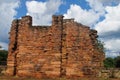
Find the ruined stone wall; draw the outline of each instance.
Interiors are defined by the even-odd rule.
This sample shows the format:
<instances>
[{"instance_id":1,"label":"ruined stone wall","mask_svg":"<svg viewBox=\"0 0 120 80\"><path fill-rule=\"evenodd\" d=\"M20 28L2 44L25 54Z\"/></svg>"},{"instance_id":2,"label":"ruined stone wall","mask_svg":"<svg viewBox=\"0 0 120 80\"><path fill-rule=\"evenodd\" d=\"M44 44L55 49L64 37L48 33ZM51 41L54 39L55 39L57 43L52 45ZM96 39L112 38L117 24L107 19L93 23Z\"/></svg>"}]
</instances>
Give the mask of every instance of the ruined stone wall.
<instances>
[{"instance_id":1,"label":"ruined stone wall","mask_svg":"<svg viewBox=\"0 0 120 80\"><path fill-rule=\"evenodd\" d=\"M100 68L103 66L102 62L104 58L104 57L103 53L100 53L97 48L96 46L97 36L98 38L97 33L97 31L93 30L92 30L88 27L83 25L76 22L75 23L73 19L65 19L63 25L64 25L63 32L63 36L64 40L61 42L64 42L63 50L63 54L67 55L66 56L66 60L62 59L64 61L66 61L65 66L65 73L66 75L71 77L72 76L97 76L98 73Z\"/></svg>"},{"instance_id":2,"label":"ruined stone wall","mask_svg":"<svg viewBox=\"0 0 120 80\"><path fill-rule=\"evenodd\" d=\"M53 16L52 21L52 25L50 26L32 26L32 18L29 16L22 17L22 19L13 21L10 33L9 55L8 56L7 69L6 73L10 75L26 76L37 77L58 77L67 76L69 77L74 76L78 77L87 76L91 76L97 74L99 69L103 66L102 63L104 57L103 53L99 52L97 48L96 49L97 33L95 30L91 30L90 28L76 22L75 23L73 19L63 19L62 15L58 16Z\"/></svg>"}]
</instances>

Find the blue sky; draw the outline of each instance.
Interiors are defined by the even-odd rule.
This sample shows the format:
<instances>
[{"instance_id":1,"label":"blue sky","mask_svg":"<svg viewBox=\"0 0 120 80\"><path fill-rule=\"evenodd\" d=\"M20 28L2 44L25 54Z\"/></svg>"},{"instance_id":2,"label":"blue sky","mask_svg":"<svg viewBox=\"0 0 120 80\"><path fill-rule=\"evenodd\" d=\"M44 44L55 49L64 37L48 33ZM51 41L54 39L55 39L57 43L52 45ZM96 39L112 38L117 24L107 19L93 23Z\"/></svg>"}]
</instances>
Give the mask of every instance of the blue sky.
<instances>
[{"instance_id":1,"label":"blue sky","mask_svg":"<svg viewBox=\"0 0 120 80\"><path fill-rule=\"evenodd\" d=\"M9 33L12 20L23 17L21 16L29 15L33 17L33 25L50 25L51 23L51 16L54 14L58 15L60 14L64 15L64 18L73 18L78 22L88 26L93 29L95 29L98 31L99 39L103 42L104 42L106 50L106 56L114 57L119 55L120 49L120 9L120 0L0 0L0 44L4 49L8 49L9 37L8 31Z\"/></svg>"},{"instance_id":2,"label":"blue sky","mask_svg":"<svg viewBox=\"0 0 120 80\"><path fill-rule=\"evenodd\" d=\"M87 4L89 3L84 0L60 0L64 3L60 5L62 6L59 6L59 12L54 13L57 14L63 14L67 12L67 8L68 10L71 4L75 4L79 5L84 9L88 9L86 10L90 9L90 6ZM22 16L26 15L27 10L26 7L26 1L33 1L31 0L21 0L20 5L19 9L18 7L17 9L17 13L18 12L16 16L16 18L18 18ZM40 2L45 2L49 0L47 0L34 0Z\"/></svg>"}]
</instances>

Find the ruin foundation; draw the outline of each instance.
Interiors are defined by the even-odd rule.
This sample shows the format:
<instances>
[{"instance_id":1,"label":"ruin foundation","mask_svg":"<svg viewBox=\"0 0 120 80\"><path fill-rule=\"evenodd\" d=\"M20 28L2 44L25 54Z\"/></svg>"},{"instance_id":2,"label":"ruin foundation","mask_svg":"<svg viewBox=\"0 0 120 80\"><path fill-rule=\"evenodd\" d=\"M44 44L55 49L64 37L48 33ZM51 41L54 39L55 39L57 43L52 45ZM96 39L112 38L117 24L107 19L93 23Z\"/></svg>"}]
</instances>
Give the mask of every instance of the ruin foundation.
<instances>
[{"instance_id":1,"label":"ruin foundation","mask_svg":"<svg viewBox=\"0 0 120 80\"><path fill-rule=\"evenodd\" d=\"M52 18L52 25L50 26L32 26L32 17L28 16L22 17L22 19L18 20L13 20L11 30L9 34L10 34L9 52L7 62L7 67L6 74L11 75L15 75L19 76L28 77L27 76L40 78L45 77L80 77L93 76L97 76L99 70L103 67L104 53L100 51L98 47L97 46L97 31L93 30L88 27L74 21L74 19L63 19L63 15L55 16L55 14Z\"/></svg>"}]
</instances>

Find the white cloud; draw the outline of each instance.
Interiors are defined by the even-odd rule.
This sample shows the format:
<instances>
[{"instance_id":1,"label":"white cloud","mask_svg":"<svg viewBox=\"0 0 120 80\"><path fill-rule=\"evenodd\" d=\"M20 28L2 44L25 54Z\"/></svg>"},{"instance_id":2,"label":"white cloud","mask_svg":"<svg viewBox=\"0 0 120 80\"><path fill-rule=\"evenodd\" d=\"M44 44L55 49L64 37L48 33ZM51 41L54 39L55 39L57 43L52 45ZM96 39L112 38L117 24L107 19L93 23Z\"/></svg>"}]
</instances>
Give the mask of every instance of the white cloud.
<instances>
[{"instance_id":1,"label":"white cloud","mask_svg":"<svg viewBox=\"0 0 120 80\"><path fill-rule=\"evenodd\" d=\"M0 46L1 44L3 48L7 49L6 44L8 44L9 40L8 41L9 34L8 36L9 29L10 31L11 22L16 14L17 13L15 9L18 7L19 3L20 2L16 0L10 1L12 0L8 1L10 0L1 0L0 3Z\"/></svg>"},{"instance_id":2,"label":"white cloud","mask_svg":"<svg viewBox=\"0 0 120 80\"><path fill-rule=\"evenodd\" d=\"M26 4L28 11L32 13L36 13L43 14L46 10L46 2L41 2L33 1L29 1L27 2L26 3ZM38 9L39 9L39 10L38 11Z\"/></svg>"},{"instance_id":3,"label":"white cloud","mask_svg":"<svg viewBox=\"0 0 120 80\"><path fill-rule=\"evenodd\" d=\"M99 33L99 35L103 35L103 36L110 33L111 32L115 32L120 30L120 21L116 21L112 20L114 21L105 20L97 24L95 28L96 28L96 29Z\"/></svg>"},{"instance_id":4,"label":"white cloud","mask_svg":"<svg viewBox=\"0 0 120 80\"><path fill-rule=\"evenodd\" d=\"M2 49L7 49L8 47L8 43L4 42L0 42L0 46L2 46L1 50Z\"/></svg>"},{"instance_id":5,"label":"white cloud","mask_svg":"<svg viewBox=\"0 0 120 80\"><path fill-rule=\"evenodd\" d=\"M90 7L96 12L100 15L104 15L105 13L104 7L102 2L101 1L103 0L86 0L89 4Z\"/></svg>"},{"instance_id":6,"label":"white cloud","mask_svg":"<svg viewBox=\"0 0 120 80\"><path fill-rule=\"evenodd\" d=\"M0 0L0 4L7 3L16 2L18 0Z\"/></svg>"},{"instance_id":7,"label":"white cloud","mask_svg":"<svg viewBox=\"0 0 120 80\"><path fill-rule=\"evenodd\" d=\"M98 32L105 44L105 47L106 49L111 51L111 53L113 53L115 57L115 53L117 55L119 54L115 52L119 52L120 48L120 34L119 36L120 32L120 14L119 16L120 10L120 4L116 6L109 6L105 7L106 14L104 15L105 17L105 19L97 24L96 24L95 28ZM108 54L107 52L107 56L111 56L109 55L110 53L110 51Z\"/></svg>"},{"instance_id":8,"label":"white cloud","mask_svg":"<svg viewBox=\"0 0 120 80\"><path fill-rule=\"evenodd\" d=\"M120 56L120 53L115 51L107 51L105 55L107 56L105 57L113 57L113 58L117 56Z\"/></svg>"},{"instance_id":9,"label":"white cloud","mask_svg":"<svg viewBox=\"0 0 120 80\"><path fill-rule=\"evenodd\" d=\"M92 10L84 10L79 6L75 4L75 5L72 4L69 9L68 9L66 14L64 14L65 18L75 18L76 21L81 23L85 25L92 26L99 20L99 15L97 14Z\"/></svg>"},{"instance_id":10,"label":"white cloud","mask_svg":"<svg viewBox=\"0 0 120 80\"><path fill-rule=\"evenodd\" d=\"M90 7L95 11L101 15L104 15L105 13L105 7L108 6L114 6L119 4L120 2L120 0L86 0L89 4Z\"/></svg>"},{"instance_id":11,"label":"white cloud","mask_svg":"<svg viewBox=\"0 0 120 80\"><path fill-rule=\"evenodd\" d=\"M120 44L119 46L120 42L120 39L109 39L103 42L105 42L105 48L107 48L106 56L113 57L120 56Z\"/></svg>"},{"instance_id":12,"label":"white cloud","mask_svg":"<svg viewBox=\"0 0 120 80\"><path fill-rule=\"evenodd\" d=\"M107 13L106 15L105 13L105 19L97 24L95 28L96 28L97 31L98 29L99 34L105 35L104 34L106 33L115 31L119 31L120 29L120 17L119 12L120 14L120 5L114 7L110 7L110 6L105 8L105 9Z\"/></svg>"},{"instance_id":13,"label":"white cloud","mask_svg":"<svg viewBox=\"0 0 120 80\"><path fill-rule=\"evenodd\" d=\"M105 46L108 50L117 51L115 52L120 52L120 44L119 46L120 42L120 39L112 39L110 40L106 40L105 43L106 43Z\"/></svg>"},{"instance_id":14,"label":"white cloud","mask_svg":"<svg viewBox=\"0 0 120 80\"><path fill-rule=\"evenodd\" d=\"M26 4L28 12L27 15L31 15L33 18L33 25L39 25L37 24L43 25L47 24L47 25L51 23L49 22L53 19L50 17L54 14L56 13L54 12L57 12L59 8L59 7L62 3L62 1L60 0L48 0L47 2L43 2L33 1L27 1Z\"/></svg>"},{"instance_id":15,"label":"white cloud","mask_svg":"<svg viewBox=\"0 0 120 80\"><path fill-rule=\"evenodd\" d=\"M120 2L120 0L99 0L104 6L108 5L111 6L118 5Z\"/></svg>"}]
</instances>

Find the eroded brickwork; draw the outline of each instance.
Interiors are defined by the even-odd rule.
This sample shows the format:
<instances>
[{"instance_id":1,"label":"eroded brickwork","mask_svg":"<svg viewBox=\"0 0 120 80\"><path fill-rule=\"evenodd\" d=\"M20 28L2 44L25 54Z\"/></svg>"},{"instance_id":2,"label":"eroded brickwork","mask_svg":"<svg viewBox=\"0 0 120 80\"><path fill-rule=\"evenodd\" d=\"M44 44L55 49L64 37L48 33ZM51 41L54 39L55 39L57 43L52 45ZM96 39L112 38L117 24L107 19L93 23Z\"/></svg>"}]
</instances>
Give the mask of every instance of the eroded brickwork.
<instances>
[{"instance_id":1,"label":"eroded brickwork","mask_svg":"<svg viewBox=\"0 0 120 80\"><path fill-rule=\"evenodd\" d=\"M57 16L54 15L52 18L52 25L50 26L32 26L32 18L29 16L22 17L22 19L13 21L10 33L9 55L8 56L7 69L6 73L10 75L26 76L37 77L39 78L44 77L63 77L61 76L68 77L74 77L72 76L78 77L91 76L95 76L103 65L104 56L103 52L100 52L96 47L97 35L97 31L93 30L92 30L88 27L78 23L73 20L75 19L63 19L63 15Z\"/></svg>"}]
</instances>

